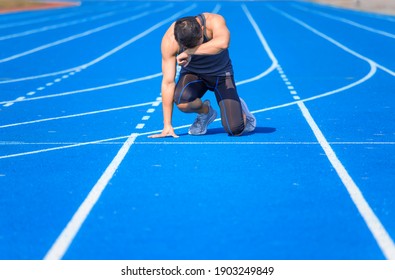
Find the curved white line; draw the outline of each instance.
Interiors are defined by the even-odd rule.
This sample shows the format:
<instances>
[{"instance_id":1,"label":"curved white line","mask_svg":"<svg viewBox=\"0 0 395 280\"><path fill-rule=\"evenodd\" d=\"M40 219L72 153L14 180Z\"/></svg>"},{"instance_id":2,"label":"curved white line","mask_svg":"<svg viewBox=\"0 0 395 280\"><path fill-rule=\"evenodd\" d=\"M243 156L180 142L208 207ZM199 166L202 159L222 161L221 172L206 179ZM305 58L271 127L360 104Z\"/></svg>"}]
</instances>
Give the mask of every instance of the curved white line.
<instances>
[{"instance_id":1,"label":"curved white line","mask_svg":"<svg viewBox=\"0 0 395 280\"><path fill-rule=\"evenodd\" d=\"M245 5L242 5L242 8L247 17L254 29L261 43L272 62L271 66L266 70L260 74L256 76L236 83L237 86L255 81L260 79L275 70L278 65L278 62L271 49L256 22L248 10Z\"/></svg>"},{"instance_id":2,"label":"curved white line","mask_svg":"<svg viewBox=\"0 0 395 280\"><path fill-rule=\"evenodd\" d=\"M50 73L34 76L27 77L8 80L0 81L0 84L17 82L35 79L42 78L50 76L54 76L78 70L85 69L95 64L100 62L131 44L145 36L149 34L163 25L173 20L178 17L184 13L188 12L196 7L196 3L183 10L175 14L171 17L164 20L154 25L150 28L135 36L129 40L116 47L93 60L87 63L68 69L57 72Z\"/></svg>"},{"instance_id":3,"label":"curved white line","mask_svg":"<svg viewBox=\"0 0 395 280\"><path fill-rule=\"evenodd\" d=\"M271 49L255 21L246 7L242 6L247 16L261 41L261 42L272 61L272 66L265 71L255 77L238 82L237 85L248 83L255 81L270 73L278 64L278 62ZM26 99L19 101L12 101L15 102L21 102L67 95L104 89L116 86L119 86L149 79L161 76L161 72L153 75L147 76L118 83L106 85L98 87L62 93L34 98ZM368 60L368 62L371 67L370 71L366 76L355 82L340 88L321 94L308 98L303 99L300 101L306 102L335 94L356 86L371 78L376 72L377 68L373 61ZM287 103L258 110L252 111L254 114L282 108L298 104L297 101ZM0 126L0 128L4 128L8 127L52 120L53 118L40 120ZM190 126L190 124L180 126L173 128L176 130L182 129ZM149 132L143 133L140 135L148 135L160 132L161 131L153 131ZM105 139L97 141L103 142L110 141L110 140ZM0 104L6 103L11 101L2 101ZM18 154L18 156L25 155L26 154ZM69 148L71 146L65 146L65 148ZM219 121L219 118L214 121Z\"/></svg>"},{"instance_id":4,"label":"curved white line","mask_svg":"<svg viewBox=\"0 0 395 280\"><path fill-rule=\"evenodd\" d=\"M75 25L86 22L111 16L115 14L115 12L109 12L105 13L90 17L71 21L52 25L42 27L25 31L17 33L1 36L0 37L0 41L8 40L12 39L26 36L39 33L57 29L70 26Z\"/></svg>"},{"instance_id":5,"label":"curved white line","mask_svg":"<svg viewBox=\"0 0 395 280\"><path fill-rule=\"evenodd\" d=\"M353 202L370 231L378 246L385 257L390 260L395 260L395 245L393 241L383 225L370 206L346 169L343 165L319 128L303 101L298 101L297 104L310 127L325 153L332 166L333 166L348 192ZM333 39L318 31L308 25L286 13L272 7L272 9L310 30L350 53L366 61L371 65L371 70L372 76L379 64L357 53L342 45Z\"/></svg>"},{"instance_id":6,"label":"curved white line","mask_svg":"<svg viewBox=\"0 0 395 280\"><path fill-rule=\"evenodd\" d=\"M55 16L45 17L40 17L35 19L31 19L23 21L18 20L18 21L11 23L4 24L0 24L0 29L11 28L12 28L25 25L29 25L33 24L40 23L52 20L57 20L75 16L80 16L81 12L72 12L74 13L69 13Z\"/></svg>"},{"instance_id":7,"label":"curved white line","mask_svg":"<svg viewBox=\"0 0 395 280\"><path fill-rule=\"evenodd\" d=\"M395 39L395 34L394 34L367 26L347 19L340 17L328 14L320 11L314 10L295 4L291 5L300 10L302 10L311 13L317 14L331 19L345 23L365 30L371 32L394 39Z\"/></svg>"},{"instance_id":8,"label":"curved white line","mask_svg":"<svg viewBox=\"0 0 395 280\"><path fill-rule=\"evenodd\" d=\"M328 96L341 92L354 87L358 85L363 83L368 80L373 76L374 76L377 70L377 69L376 65L370 62L369 61L370 68L371 66L369 73L362 78L350 84L337 89L320 94L307 98L306 98L299 100L299 101L304 102L306 102L314 100ZM250 112L255 113L259 113L290 106L298 104L298 100L293 102L291 102L271 107L253 111Z\"/></svg>"},{"instance_id":9,"label":"curved white line","mask_svg":"<svg viewBox=\"0 0 395 280\"><path fill-rule=\"evenodd\" d=\"M72 148L91 144L107 142L112 141L115 139L124 139L129 136L119 136L121 137L97 140L92 142L85 142L73 145L69 145L53 148L27 152L23 153L13 154L2 156L0 156L0 159L8 158L17 157L46 152L57 150ZM375 73L377 68L374 64L370 64L371 66L371 70L366 76L355 82L338 89L333 90L319 95L304 99L300 100L302 102L306 102L317 99L321 98L341 92L345 90L356 86L364 82L372 77ZM129 108L133 106L124 106L125 107L114 108L106 110L97 111L61 117L44 119L0 126L0 129L10 127L48 121L64 118L70 118L99 113L103 113L109 111L121 110ZM253 111L250 112L255 114L269 111L286 107L291 106L298 104L298 100L293 102L287 103L271 107ZM138 134L141 136L146 135L156 134L161 132L161 130L157 130ZM188 128L191 124L184 125L175 127L174 126L174 130L178 130ZM134 106L144 106L148 104L152 104L154 102L149 102L140 104ZM214 121L220 121L220 118L219 118Z\"/></svg>"},{"instance_id":10,"label":"curved white line","mask_svg":"<svg viewBox=\"0 0 395 280\"><path fill-rule=\"evenodd\" d=\"M100 86L96 87L66 92L48 95L22 99L18 100L2 101L0 101L0 104L6 104L10 102L16 103L30 101L39 100L58 97L77 94L80 93L89 92L106 89L113 87L121 86L138 82L153 79L161 76L163 74L161 73L158 73L146 76L125 81L117 83Z\"/></svg>"},{"instance_id":11,"label":"curved white line","mask_svg":"<svg viewBox=\"0 0 395 280\"><path fill-rule=\"evenodd\" d=\"M23 156L37 154L45 152L60 150L71 148L79 147L89 145L112 141L124 139L129 137L127 136L121 136L119 137L110 138L103 140L98 140L86 142L82 142L74 144L72 144L64 146L57 147L44 149L14 154L0 156L0 159L5 159Z\"/></svg>"},{"instance_id":12,"label":"curved white line","mask_svg":"<svg viewBox=\"0 0 395 280\"><path fill-rule=\"evenodd\" d=\"M51 98L92 91L110 88L111 87L126 85L132 83L146 80L158 77L162 75L160 72L155 74L122 82L111 84L90 88L49 95L31 98L27 98L22 100L14 100L0 101L0 104L6 104L10 102L16 103ZM256 33L268 55L272 61L272 65L268 69L256 76L248 79L237 82L236 85L241 85L252 82L258 80L272 72L278 65L277 59L274 56L267 42L259 28L254 20L251 16L247 10L246 14L251 23L254 28ZM88 63L78 67L75 69L81 68L85 68L90 66L100 61L114 53L118 51L127 45L146 35L147 30L121 45L107 53L96 59ZM218 11L221 6L217 5L214 10ZM68 69L64 72L72 70L73 69Z\"/></svg>"},{"instance_id":13,"label":"curved white line","mask_svg":"<svg viewBox=\"0 0 395 280\"><path fill-rule=\"evenodd\" d=\"M17 33L6 35L0 37L0 41L12 39L30 35L39 33L51 30L53 30L78 24L96 20L101 19L112 16L120 12L118 11L120 10L114 10L112 11L108 11L104 13L79 19L61 23L50 25L45 26L38 28L25 31ZM149 7L150 3L145 4L140 6L134 7L132 9L122 10L122 12L133 11L138 10L144 7ZM56 19L60 19L62 17L56 17Z\"/></svg>"},{"instance_id":14,"label":"curved white line","mask_svg":"<svg viewBox=\"0 0 395 280\"><path fill-rule=\"evenodd\" d=\"M158 12L171 7L173 5L168 5L152 11L148 11L129 17L125 19L114 22L95 28L89 30L75 35L64 38L48 44L42 45L33 49L20 53L4 58L0 59L0 63L7 62L28 55L50 48L64 43L96 33L116 26L130 22L149 15L155 12Z\"/></svg>"},{"instance_id":15,"label":"curved white line","mask_svg":"<svg viewBox=\"0 0 395 280\"><path fill-rule=\"evenodd\" d=\"M173 141L155 141L145 142L141 141L134 144L137 145L317 145L321 144L317 141L251 141L237 141L233 142L211 141L195 141L191 142ZM29 142L7 141L0 141L0 145L7 146L19 146L42 145L50 146L57 145L69 145L82 144L79 142ZM331 145L376 145L380 146L385 145L395 145L395 142L375 142L367 141L363 142L359 141L342 141L338 142L327 142ZM92 145L121 145L125 142L121 141L110 141L106 142L102 142L92 143ZM120 139L126 139L127 137L126 135ZM137 135L141 136L144 134L139 134Z\"/></svg>"},{"instance_id":16,"label":"curved white line","mask_svg":"<svg viewBox=\"0 0 395 280\"><path fill-rule=\"evenodd\" d=\"M321 37L327 40L340 48L353 55L367 62L370 62L374 64L379 68L384 71L393 76L395 76L395 72L379 64L371 59L368 58L355 51L350 49L344 45L340 43L334 39L326 35L302 21L292 16L287 13L280 10L270 5L267 6L274 11L295 22L302 26Z\"/></svg>"},{"instance_id":17,"label":"curved white line","mask_svg":"<svg viewBox=\"0 0 395 280\"><path fill-rule=\"evenodd\" d=\"M29 121L23 122L4 125L0 125L0 129L25 125L33 124L51 121L58 120L73 118L85 116L98 114L111 112L129 109L144 106L148 106L158 101L152 101L154 102L149 102L119 107L113 108L94 111L82 113L75 114L64 116L48 118Z\"/></svg>"}]
</instances>

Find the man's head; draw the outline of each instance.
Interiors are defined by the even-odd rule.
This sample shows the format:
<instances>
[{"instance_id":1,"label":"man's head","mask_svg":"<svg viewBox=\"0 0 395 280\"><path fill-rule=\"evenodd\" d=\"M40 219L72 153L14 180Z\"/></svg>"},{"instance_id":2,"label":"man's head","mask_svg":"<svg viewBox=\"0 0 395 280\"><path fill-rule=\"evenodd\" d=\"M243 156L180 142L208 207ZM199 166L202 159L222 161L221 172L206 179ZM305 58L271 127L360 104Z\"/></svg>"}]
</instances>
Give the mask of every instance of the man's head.
<instances>
[{"instance_id":1,"label":"man's head","mask_svg":"<svg viewBox=\"0 0 395 280\"><path fill-rule=\"evenodd\" d=\"M197 46L201 41L203 33L201 27L199 23L195 17L185 17L176 21L174 28L174 35L176 40L180 46L187 48L193 48Z\"/></svg>"}]
</instances>

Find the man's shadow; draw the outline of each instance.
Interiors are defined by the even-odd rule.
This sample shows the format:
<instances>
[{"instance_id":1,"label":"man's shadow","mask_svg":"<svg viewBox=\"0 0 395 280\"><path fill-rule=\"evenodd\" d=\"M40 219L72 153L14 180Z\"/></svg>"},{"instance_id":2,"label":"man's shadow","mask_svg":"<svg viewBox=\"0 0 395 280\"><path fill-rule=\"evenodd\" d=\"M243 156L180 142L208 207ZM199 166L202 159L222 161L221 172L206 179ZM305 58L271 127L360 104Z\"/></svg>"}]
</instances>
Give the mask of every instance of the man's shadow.
<instances>
[{"instance_id":1,"label":"man's shadow","mask_svg":"<svg viewBox=\"0 0 395 280\"><path fill-rule=\"evenodd\" d=\"M256 127L254 131L248 133L242 134L244 135L263 134L267 134L276 132L276 128L270 127ZM204 135L208 135L223 134L227 132L221 127L219 127L217 128L207 129L207 133ZM187 133L182 133L184 134L179 134L179 136L184 136L189 134Z\"/></svg>"}]
</instances>

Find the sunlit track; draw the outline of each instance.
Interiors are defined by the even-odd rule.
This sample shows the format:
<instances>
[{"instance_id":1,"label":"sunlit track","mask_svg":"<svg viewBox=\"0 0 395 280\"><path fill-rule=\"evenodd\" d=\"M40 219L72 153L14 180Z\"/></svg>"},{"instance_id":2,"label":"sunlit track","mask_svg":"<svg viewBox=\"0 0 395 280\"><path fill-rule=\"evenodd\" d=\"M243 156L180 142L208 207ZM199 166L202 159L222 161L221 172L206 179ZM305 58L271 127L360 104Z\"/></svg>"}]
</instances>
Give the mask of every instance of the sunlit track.
<instances>
[{"instance_id":1,"label":"sunlit track","mask_svg":"<svg viewBox=\"0 0 395 280\"><path fill-rule=\"evenodd\" d=\"M78 8L32 13L28 15L10 14L0 24L0 42L10 52L14 41L22 57L0 62L0 199L0 259L92 260L103 259L133 260L137 259L288 260L395 260L394 185L395 140L393 96L394 72L388 59L394 34L389 28L392 21L383 16L373 19L368 15L300 1L200 1L196 2L82 1ZM238 137L227 136L219 117L209 125L206 135L198 137L187 134L196 115L183 113L174 106L171 124L179 137L153 138L149 136L162 132L163 125L160 48L163 34L176 18L208 12L223 14L231 32L230 52L235 74L237 90L257 120L256 130ZM203 95L218 113L220 109L212 92ZM384 43L380 53L375 53L367 38ZM348 34L330 27L328 22L357 32ZM35 52L33 47L47 42L60 43ZM60 49L73 55L59 56ZM95 36L84 35L89 29ZM59 37L70 41L64 45Z\"/></svg>"},{"instance_id":2,"label":"sunlit track","mask_svg":"<svg viewBox=\"0 0 395 280\"><path fill-rule=\"evenodd\" d=\"M188 142L178 141L177 142L171 141L162 141L148 142L140 141L135 143L135 145L201 145L320 145L320 142L291 142L287 141L281 142L257 142L253 141L229 142L220 141L216 142L204 141L203 142L199 141ZM0 145L9 146L36 146L40 145L41 146L78 145L84 144L84 142L15 142L17 141L6 142L2 141ZM374 146L389 145L395 145L395 142L327 142L331 145L363 145L361 146L370 145ZM107 140L103 141L92 142L88 145L121 145L125 142L120 141ZM127 138L127 136L116 138L120 140ZM142 135L146 135L152 132L140 134Z\"/></svg>"}]
</instances>

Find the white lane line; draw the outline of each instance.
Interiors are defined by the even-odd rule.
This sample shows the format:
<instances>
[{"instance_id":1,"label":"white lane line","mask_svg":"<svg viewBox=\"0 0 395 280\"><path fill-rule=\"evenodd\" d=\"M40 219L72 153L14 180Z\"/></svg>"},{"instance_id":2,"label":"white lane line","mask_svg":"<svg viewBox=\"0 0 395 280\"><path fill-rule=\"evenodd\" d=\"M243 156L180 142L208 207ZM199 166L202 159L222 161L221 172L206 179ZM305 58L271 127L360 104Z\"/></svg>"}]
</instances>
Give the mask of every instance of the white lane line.
<instances>
[{"instance_id":1,"label":"white lane line","mask_svg":"<svg viewBox=\"0 0 395 280\"><path fill-rule=\"evenodd\" d=\"M82 225L93 208L121 163L138 136L138 134L134 133L129 136L129 137L105 171L95 185L91 190L86 198L57 239L45 256L44 260L58 260L62 258L68 249L74 238L77 234Z\"/></svg>"},{"instance_id":2,"label":"white lane line","mask_svg":"<svg viewBox=\"0 0 395 280\"><path fill-rule=\"evenodd\" d=\"M252 78L237 82L236 85L238 86L258 80L275 70L278 65L278 62L267 42L260 29L256 22L245 5L244 4L241 6L243 10L254 29L261 43L272 62L271 66L266 70L260 74Z\"/></svg>"},{"instance_id":3,"label":"white lane line","mask_svg":"<svg viewBox=\"0 0 395 280\"><path fill-rule=\"evenodd\" d=\"M87 22L96 20L101 19L112 16L117 14L117 11L110 11L112 12L108 12L100 14L79 19L61 23L50 25L45 26L21 32L7 35L3 36L0 36L0 41L5 40L26 36L39 33L48 31L79 24L83 23L87 23ZM131 11L137 9L137 7L128 10ZM122 12L126 12L128 11L122 10Z\"/></svg>"},{"instance_id":4,"label":"white lane line","mask_svg":"<svg viewBox=\"0 0 395 280\"><path fill-rule=\"evenodd\" d=\"M281 78L282 78L294 100L298 100L302 99L297 95L297 92L292 84L284 73L283 68L282 70L281 65L278 65L277 69L279 73Z\"/></svg>"},{"instance_id":5,"label":"white lane line","mask_svg":"<svg viewBox=\"0 0 395 280\"><path fill-rule=\"evenodd\" d=\"M90 145L121 145L125 142L117 142L113 140L127 139L129 137L127 136L114 137L116 138L105 139L89 142L31 142L9 141L0 141L0 146L59 146L52 149L46 149L24 153L3 156L5 158L11 158L21 156L25 156L42 152L46 152ZM281 142L275 141L271 142L265 141L226 142L219 141L217 142L203 142L195 141L193 142L155 141L149 142L138 142L134 145L269 145L267 146L274 145L274 146L281 145L292 145L299 146L320 145L320 142L306 141L287 141ZM395 142L373 142L369 141L365 142L355 141L345 142L347 141L341 141L339 142L328 142L329 145L364 146L388 146L395 145ZM140 133L139 136L147 135L159 132L157 131L152 131L150 132Z\"/></svg>"},{"instance_id":6,"label":"white lane line","mask_svg":"<svg viewBox=\"0 0 395 280\"><path fill-rule=\"evenodd\" d=\"M133 79L130 80L117 83L100 86L96 87L83 89L79 90L54 94L30 98L23 100L25 102L29 101L45 99L58 97L76 94L81 93L89 92L106 89L130 84L143 81L153 79L162 76L162 72L155 74ZM0 104L2 104L10 102L16 102L14 101L0 101ZM62 79L66 78L68 77L63 76Z\"/></svg>"},{"instance_id":7,"label":"white lane line","mask_svg":"<svg viewBox=\"0 0 395 280\"><path fill-rule=\"evenodd\" d=\"M390 260L395 260L395 244L386 230L371 208L358 187L353 180L333 150L321 131L303 102L298 102L297 104L302 112L302 113L328 158L349 193L351 198L358 210L374 237L385 257Z\"/></svg>"},{"instance_id":8,"label":"white lane line","mask_svg":"<svg viewBox=\"0 0 395 280\"><path fill-rule=\"evenodd\" d=\"M64 14L56 16L46 17L41 17L37 19L32 19L23 21L19 20L16 22L12 23L2 24L0 25L0 29L11 28L18 27L16 26L30 25L47 21L54 20L58 20L63 19L68 17L77 16L82 16L80 11L77 13L72 13Z\"/></svg>"},{"instance_id":9,"label":"white lane line","mask_svg":"<svg viewBox=\"0 0 395 280\"><path fill-rule=\"evenodd\" d=\"M321 94L308 98L303 99L300 101L306 102L321 98L335 94L341 92L358 85L361 84L371 78L375 74L377 69L374 64L370 63L371 68L368 74L359 80L343 87L338 89L332 90L332 91ZM255 114L283 108L295 105L298 101L293 101L295 102L291 102L279 105L266 108L253 111L251 113ZM29 122L25 122L17 124L11 124L0 127L0 128L27 124L44 121L53 120L51 119L45 119L41 120L33 121ZM192 124L180 126L173 128L176 130L183 129L188 127ZM158 130L145 133L143 135L149 135L162 132ZM148 114L155 112L155 108L151 108L147 110ZM217 119L214 121L218 121L221 119ZM108 140L101 140L104 141L110 141ZM77 113L76 116L80 116ZM63 117L67 119L67 116ZM162 73L157 73L160 75ZM47 151L42 151L45 152ZM25 154L20 154L23 155ZM280 67L281 70L281 66Z\"/></svg>"},{"instance_id":10,"label":"white lane line","mask_svg":"<svg viewBox=\"0 0 395 280\"><path fill-rule=\"evenodd\" d=\"M13 105L15 103L13 102L8 102L4 104L3 103L3 107L9 107Z\"/></svg>"},{"instance_id":11,"label":"white lane line","mask_svg":"<svg viewBox=\"0 0 395 280\"><path fill-rule=\"evenodd\" d=\"M87 142L77 143L64 146L57 147L51 148L43 149L32 151L14 154L4 155L5 156L0 156L0 159L5 159L18 157L42 153L47 152L60 150L78 147L82 147L83 146L97 144L99 143L112 141L124 139L128 137L129 136L120 136L122 137L107 138L109 139L91 141Z\"/></svg>"},{"instance_id":12,"label":"white lane line","mask_svg":"<svg viewBox=\"0 0 395 280\"><path fill-rule=\"evenodd\" d=\"M137 124L135 128L137 129L141 129L144 128L145 124L146 123L141 123Z\"/></svg>"},{"instance_id":13,"label":"white lane line","mask_svg":"<svg viewBox=\"0 0 395 280\"><path fill-rule=\"evenodd\" d=\"M113 108L94 111L63 116L48 118L29 121L17 123L8 124L4 125L0 125L0 129L25 125L33 124L51 121L66 119L80 117L97 114L105 113L122 110L129 109L137 107L147 106L152 105L153 102L148 102L144 103L136 104L131 105Z\"/></svg>"},{"instance_id":14,"label":"white lane line","mask_svg":"<svg viewBox=\"0 0 395 280\"><path fill-rule=\"evenodd\" d=\"M342 49L347 52L369 63L369 64L373 64L378 68L379 68L384 71L393 76L395 76L395 72L383 66L372 60L349 48L332 38L328 36L314 28L302 21L294 17L289 14L278 9L270 5L268 5L269 8L276 12L293 21L314 33L323 38Z\"/></svg>"},{"instance_id":15,"label":"white lane line","mask_svg":"<svg viewBox=\"0 0 395 280\"><path fill-rule=\"evenodd\" d=\"M130 22L149 15L157 11L162 10L171 6L171 4L154 11L143 12L139 14L108 24L103 25L99 27L91 29L81 33L64 38L32 49L7 57L0 59L0 63L8 62L9 61L44 50L61 44L81 38L85 37L92 34L123 24Z\"/></svg>"},{"instance_id":16,"label":"white lane line","mask_svg":"<svg viewBox=\"0 0 395 280\"><path fill-rule=\"evenodd\" d=\"M360 190L351 177L335 153L316 123L305 105L302 101L298 101L297 104L310 127L325 153L347 190L353 202L369 229L385 257L391 260L395 260L395 244L388 233L363 196ZM352 50L345 47L336 41L322 33L317 31L313 27L308 26L308 29L321 36L350 53L368 62L371 67L371 71L376 68L377 64L371 60L364 57ZM302 25L302 22L291 16L273 7L271 8ZM303 22L303 26L307 27ZM282 70L281 66L278 68Z\"/></svg>"},{"instance_id":17,"label":"white lane line","mask_svg":"<svg viewBox=\"0 0 395 280\"><path fill-rule=\"evenodd\" d=\"M151 107L145 112L149 114L150 114L154 113L156 109L155 107L157 107L161 104L162 100L162 97L158 96L160 97L157 97L155 102L152 102ZM144 122L137 124L135 128L141 130L139 129L143 129L145 127L146 121L148 121L150 119L150 115L144 115L141 120Z\"/></svg>"},{"instance_id":18,"label":"white lane line","mask_svg":"<svg viewBox=\"0 0 395 280\"><path fill-rule=\"evenodd\" d=\"M36 91L32 91L27 93L26 96L33 96L38 91L42 91L46 89L46 88L51 86L54 85L55 82L57 82L57 83L63 80L63 77L61 78L56 79L52 82L47 82L45 86L41 86L37 88L36 87ZM17 102L29 100L29 99L24 98L22 99L16 100L12 102L7 102L4 106L4 107L8 107L14 104ZM82 71L82 69L77 69L76 72L78 72ZM71 75L74 75L73 71L72 73L68 73ZM0 102L1 105L3 103L1 102Z\"/></svg>"}]
</instances>

